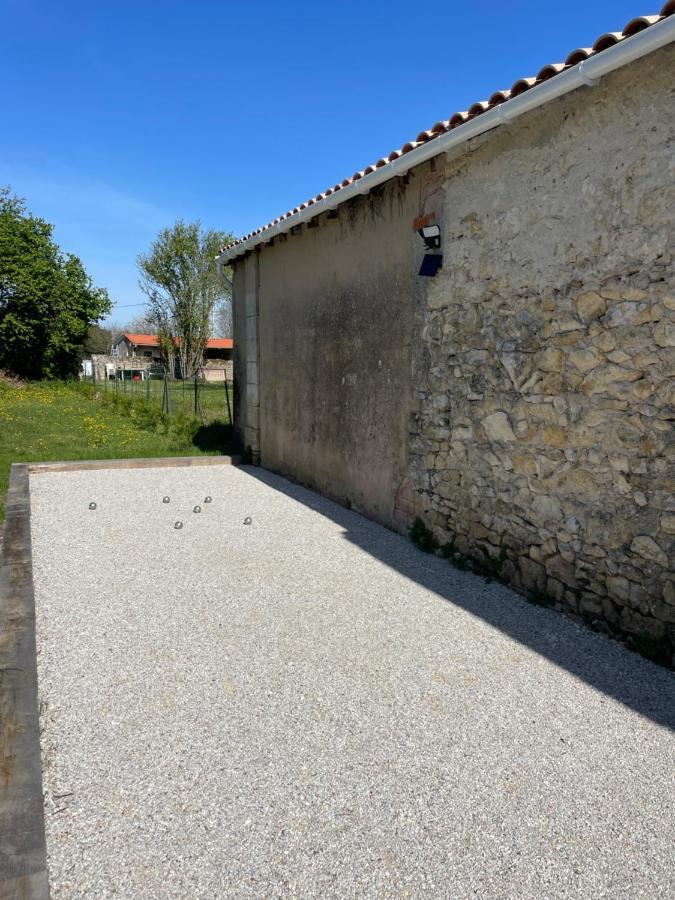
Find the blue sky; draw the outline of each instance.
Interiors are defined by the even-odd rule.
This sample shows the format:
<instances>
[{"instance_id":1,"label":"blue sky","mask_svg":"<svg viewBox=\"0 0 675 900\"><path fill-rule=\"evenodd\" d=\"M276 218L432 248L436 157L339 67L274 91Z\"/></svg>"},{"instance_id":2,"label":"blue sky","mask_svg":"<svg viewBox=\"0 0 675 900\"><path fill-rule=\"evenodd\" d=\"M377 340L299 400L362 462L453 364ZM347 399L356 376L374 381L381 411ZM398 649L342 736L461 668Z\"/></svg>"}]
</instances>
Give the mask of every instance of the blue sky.
<instances>
[{"instance_id":1,"label":"blue sky","mask_svg":"<svg viewBox=\"0 0 675 900\"><path fill-rule=\"evenodd\" d=\"M30 210L56 224L55 237L64 249L78 254L98 285L108 288L116 305L110 319L121 325L143 310L134 261L160 229L180 217L241 234L263 224L416 136L419 131L549 63L562 60L573 47L588 45L604 30L620 30L632 16L658 12L662 4L640 0L552 0L548 2L341 2L196 2L118 0L114 3L0 0L0 181L27 199Z\"/></svg>"}]
</instances>

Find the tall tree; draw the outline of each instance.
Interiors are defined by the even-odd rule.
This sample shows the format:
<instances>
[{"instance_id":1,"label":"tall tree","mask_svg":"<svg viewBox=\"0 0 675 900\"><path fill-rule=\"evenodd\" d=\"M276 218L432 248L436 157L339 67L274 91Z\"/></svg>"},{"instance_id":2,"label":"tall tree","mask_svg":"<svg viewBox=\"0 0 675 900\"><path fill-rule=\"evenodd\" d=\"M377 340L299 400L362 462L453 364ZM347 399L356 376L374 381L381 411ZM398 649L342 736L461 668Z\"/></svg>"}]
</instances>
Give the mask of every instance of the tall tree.
<instances>
[{"instance_id":1,"label":"tall tree","mask_svg":"<svg viewBox=\"0 0 675 900\"><path fill-rule=\"evenodd\" d=\"M113 330L96 324L89 327L86 339L84 345L84 352L94 354L110 354L111 350L112 342L115 336Z\"/></svg>"},{"instance_id":2,"label":"tall tree","mask_svg":"<svg viewBox=\"0 0 675 900\"><path fill-rule=\"evenodd\" d=\"M29 378L52 377L71 377L77 373L90 327L110 310L110 301L106 290L95 287L79 259L71 254L63 254L52 238L53 226L26 211L25 201L11 194L9 188L0 188L0 365L18 375Z\"/></svg>"},{"instance_id":3,"label":"tall tree","mask_svg":"<svg viewBox=\"0 0 675 900\"><path fill-rule=\"evenodd\" d=\"M199 222L187 223L179 219L172 227L161 231L148 252L139 256L140 286L148 298L148 311L156 324L160 343L167 353L173 346L180 361L182 377L192 377L202 364L209 334L214 307L229 295L227 287L216 271L215 258L224 244L230 240L230 235L216 230L202 230Z\"/></svg>"},{"instance_id":4,"label":"tall tree","mask_svg":"<svg viewBox=\"0 0 675 900\"><path fill-rule=\"evenodd\" d=\"M233 335L233 322L231 297L228 297L217 306L215 316L215 337L231 338Z\"/></svg>"}]
</instances>

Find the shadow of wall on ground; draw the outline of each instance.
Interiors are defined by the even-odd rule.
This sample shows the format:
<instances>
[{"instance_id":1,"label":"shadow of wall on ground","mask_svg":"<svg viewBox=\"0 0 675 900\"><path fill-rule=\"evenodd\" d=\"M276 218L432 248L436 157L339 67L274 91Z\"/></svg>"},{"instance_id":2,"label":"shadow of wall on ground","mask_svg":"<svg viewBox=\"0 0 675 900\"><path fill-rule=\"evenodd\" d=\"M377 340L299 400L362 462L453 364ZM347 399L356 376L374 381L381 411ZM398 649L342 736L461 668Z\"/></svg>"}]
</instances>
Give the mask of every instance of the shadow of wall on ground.
<instances>
[{"instance_id":1,"label":"shadow of wall on ground","mask_svg":"<svg viewBox=\"0 0 675 900\"><path fill-rule=\"evenodd\" d=\"M486 583L481 576L455 569L444 559L424 553L402 536L370 521L365 517L265 469L244 465L241 471L337 523L344 529L344 537L375 558L444 600L472 614L591 686L658 724L675 730L675 678L672 672L640 656L619 643L600 634L554 610L534 605L504 585L491 583L488 590L476 591L476 582Z\"/></svg>"},{"instance_id":2,"label":"shadow of wall on ground","mask_svg":"<svg viewBox=\"0 0 675 900\"><path fill-rule=\"evenodd\" d=\"M202 425L196 431L192 439L193 445L204 452L211 452L216 451L222 454L232 454L235 450L235 443L233 430L232 426L220 421L215 421L208 424Z\"/></svg>"}]
</instances>

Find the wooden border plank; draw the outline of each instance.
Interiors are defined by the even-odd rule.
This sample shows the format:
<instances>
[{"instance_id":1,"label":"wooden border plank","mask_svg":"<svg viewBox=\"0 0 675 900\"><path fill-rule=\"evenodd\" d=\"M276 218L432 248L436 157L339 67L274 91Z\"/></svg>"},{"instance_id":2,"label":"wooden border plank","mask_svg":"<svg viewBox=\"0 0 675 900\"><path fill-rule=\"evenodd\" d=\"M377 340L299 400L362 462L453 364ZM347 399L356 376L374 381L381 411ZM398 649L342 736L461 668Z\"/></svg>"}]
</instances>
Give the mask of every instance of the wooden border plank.
<instances>
[{"instance_id":1,"label":"wooden border plank","mask_svg":"<svg viewBox=\"0 0 675 900\"><path fill-rule=\"evenodd\" d=\"M183 457L137 458L123 459L64 461L36 462L27 464L29 473L34 474L49 472L76 471L110 469L138 469L145 468L237 465L241 462L239 456L191 456Z\"/></svg>"},{"instance_id":2,"label":"wooden border plank","mask_svg":"<svg viewBox=\"0 0 675 900\"><path fill-rule=\"evenodd\" d=\"M11 469L2 555L0 559L0 897L5 900L45 900L49 895L46 859L46 847L37 689L37 672L34 599L31 548L29 483L29 467L25 464L14 464Z\"/></svg>"}]
</instances>

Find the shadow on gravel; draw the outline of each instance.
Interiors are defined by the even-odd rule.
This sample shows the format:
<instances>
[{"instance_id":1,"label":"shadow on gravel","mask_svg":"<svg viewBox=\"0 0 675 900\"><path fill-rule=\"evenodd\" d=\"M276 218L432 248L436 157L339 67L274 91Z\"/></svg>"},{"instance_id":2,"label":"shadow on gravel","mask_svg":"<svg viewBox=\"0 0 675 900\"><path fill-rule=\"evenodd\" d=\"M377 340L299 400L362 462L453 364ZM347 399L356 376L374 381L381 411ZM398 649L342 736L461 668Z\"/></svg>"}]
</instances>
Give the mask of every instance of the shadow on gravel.
<instances>
[{"instance_id":1,"label":"shadow on gravel","mask_svg":"<svg viewBox=\"0 0 675 900\"><path fill-rule=\"evenodd\" d=\"M447 601L479 617L517 642L528 647L589 685L662 726L675 729L675 679L672 672L653 663L615 641L608 639L558 612L533 605L505 586L495 583L488 586L480 576L454 569L443 559L423 553L405 538L307 489L263 469L246 466L241 470L343 527L345 538L396 571Z\"/></svg>"}]
</instances>

